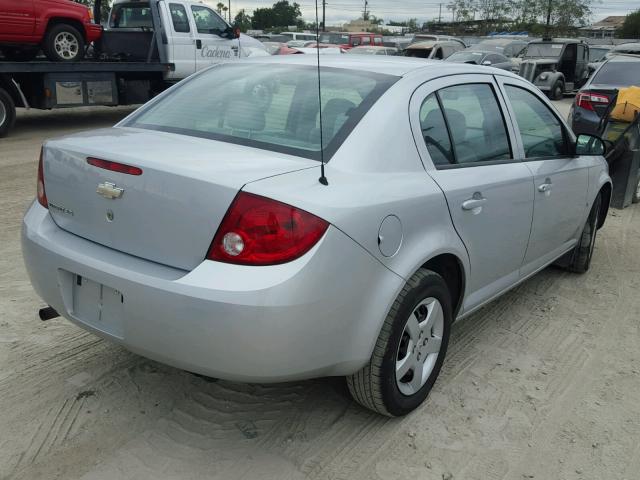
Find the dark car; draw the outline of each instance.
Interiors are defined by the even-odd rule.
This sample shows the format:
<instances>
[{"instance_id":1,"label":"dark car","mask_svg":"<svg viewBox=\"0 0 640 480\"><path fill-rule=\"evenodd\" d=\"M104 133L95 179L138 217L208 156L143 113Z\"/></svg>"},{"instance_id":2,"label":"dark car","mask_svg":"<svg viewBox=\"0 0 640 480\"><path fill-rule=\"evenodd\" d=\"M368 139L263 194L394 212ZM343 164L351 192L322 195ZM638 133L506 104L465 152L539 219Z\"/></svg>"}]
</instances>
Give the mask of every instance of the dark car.
<instances>
[{"instance_id":1,"label":"dark car","mask_svg":"<svg viewBox=\"0 0 640 480\"><path fill-rule=\"evenodd\" d=\"M494 51L480 51L469 49L457 52L449 57L444 61L458 63L465 63L478 65L491 66L510 71L512 67L512 63L510 59L505 56Z\"/></svg>"},{"instance_id":2,"label":"dark car","mask_svg":"<svg viewBox=\"0 0 640 480\"><path fill-rule=\"evenodd\" d=\"M561 99L565 93L571 93L583 86L589 76L588 66L589 54L589 46L580 40L562 39L549 39L529 43L524 53L519 69L519 75L533 83L551 99L556 100Z\"/></svg>"},{"instance_id":3,"label":"dark car","mask_svg":"<svg viewBox=\"0 0 640 480\"><path fill-rule=\"evenodd\" d=\"M569 120L575 133L596 134L600 121L610 104L618 89L640 84L640 57L631 55L616 55L602 62L593 75L577 94L569 114Z\"/></svg>"}]
</instances>

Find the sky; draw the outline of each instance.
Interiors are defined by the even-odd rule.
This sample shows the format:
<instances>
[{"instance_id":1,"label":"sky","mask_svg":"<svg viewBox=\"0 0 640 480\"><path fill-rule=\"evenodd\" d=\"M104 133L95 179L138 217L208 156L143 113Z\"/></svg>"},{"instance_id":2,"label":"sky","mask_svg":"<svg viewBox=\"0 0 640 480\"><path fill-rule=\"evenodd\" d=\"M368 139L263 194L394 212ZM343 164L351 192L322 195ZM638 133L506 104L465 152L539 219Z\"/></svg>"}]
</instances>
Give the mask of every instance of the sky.
<instances>
[{"instance_id":1,"label":"sky","mask_svg":"<svg viewBox=\"0 0 640 480\"><path fill-rule=\"evenodd\" d=\"M419 22L437 19L439 14L439 6L442 5L442 20L451 19L452 12L446 9L447 1L441 3L436 0L368 0L370 12L377 17L386 20L405 20L411 18L418 18ZM327 25L340 25L360 16L364 6L364 0L327 0ZM611 15L624 15L639 8L640 4L637 0L596 0L592 8L594 13L592 21L597 21ZM270 7L276 0L231 0L232 17L240 9L244 8L250 13L253 9L263 7ZM304 19L309 22L315 21L315 0L296 0L301 6ZM220 1L228 5L228 0L205 0L205 2L215 6ZM321 9L322 0L318 0Z\"/></svg>"}]
</instances>

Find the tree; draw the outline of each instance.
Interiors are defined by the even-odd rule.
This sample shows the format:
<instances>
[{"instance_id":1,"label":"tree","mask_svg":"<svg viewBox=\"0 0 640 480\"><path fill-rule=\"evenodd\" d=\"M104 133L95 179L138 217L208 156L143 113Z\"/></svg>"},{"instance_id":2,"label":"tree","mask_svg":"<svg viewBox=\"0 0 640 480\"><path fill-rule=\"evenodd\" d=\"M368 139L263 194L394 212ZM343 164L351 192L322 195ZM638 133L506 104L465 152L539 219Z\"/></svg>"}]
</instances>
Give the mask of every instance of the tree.
<instances>
[{"instance_id":1,"label":"tree","mask_svg":"<svg viewBox=\"0 0 640 480\"><path fill-rule=\"evenodd\" d=\"M252 26L256 29L267 29L277 27L284 27L302 24L300 5L297 3L290 4L288 0L281 0L273 4L271 8L259 8L254 10L252 18Z\"/></svg>"},{"instance_id":2,"label":"tree","mask_svg":"<svg viewBox=\"0 0 640 480\"><path fill-rule=\"evenodd\" d=\"M252 25L252 18L248 15L244 9L241 9L236 15L234 21L234 25L240 28L242 32L246 32L247 30L251 29Z\"/></svg>"},{"instance_id":3,"label":"tree","mask_svg":"<svg viewBox=\"0 0 640 480\"><path fill-rule=\"evenodd\" d=\"M618 30L617 35L619 38L623 38L636 39L640 38L640 9L628 15L627 16L621 28Z\"/></svg>"},{"instance_id":4,"label":"tree","mask_svg":"<svg viewBox=\"0 0 640 480\"><path fill-rule=\"evenodd\" d=\"M111 6L111 0L101 0L101 20L103 21L108 20ZM95 0L74 0L78 3L85 5L89 7L93 10L95 4Z\"/></svg>"},{"instance_id":5,"label":"tree","mask_svg":"<svg viewBox=\"0 0 640 480\"><path fill-rule=\"evenodd\" d=\"M225 7L224 3L219 2L218 4L217 2L216 9L218 14L222 15L224 7Z\"/></svg>"}]
</instances>

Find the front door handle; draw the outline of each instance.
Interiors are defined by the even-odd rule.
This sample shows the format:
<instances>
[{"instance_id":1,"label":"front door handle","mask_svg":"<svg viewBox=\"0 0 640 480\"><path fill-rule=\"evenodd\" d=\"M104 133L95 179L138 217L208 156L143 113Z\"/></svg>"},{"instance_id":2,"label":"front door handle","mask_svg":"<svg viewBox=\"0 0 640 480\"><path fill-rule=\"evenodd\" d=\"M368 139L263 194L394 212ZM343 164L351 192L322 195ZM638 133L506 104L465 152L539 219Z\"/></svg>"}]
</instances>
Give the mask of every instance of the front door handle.
<instances>
[{"instance_id":1,"label":"front door handle","mask_svg":"<svg viewBox=\"0 0 640 480\"><path fill-rule=\"evenodd\" d=\"M196 48L198 49L202 49L202 41L201 39L197 39L196 42Z\"/></svg>"},{"instance_id":2,"label":"front door handle","mask_svg":"<svg viewBox=\"0 0 640 480\"><path fill-rule=\"evenodd\" d=\"M467 211L471 211L483 206L486 204L487 200L486 198L474 198L466 201L462 203L462 209Z\"/></svg>"},{"instance_id":3,"label":"front door handle","mask_svg":"<svg viewBox=\"0 0 640 480\"><path fill-rule=\"evenodd\" d=\"M538 187L538 191L542 193L546 193L551 191L553 186L551 183L544 183Z\"/></svg>"}]
</instances>

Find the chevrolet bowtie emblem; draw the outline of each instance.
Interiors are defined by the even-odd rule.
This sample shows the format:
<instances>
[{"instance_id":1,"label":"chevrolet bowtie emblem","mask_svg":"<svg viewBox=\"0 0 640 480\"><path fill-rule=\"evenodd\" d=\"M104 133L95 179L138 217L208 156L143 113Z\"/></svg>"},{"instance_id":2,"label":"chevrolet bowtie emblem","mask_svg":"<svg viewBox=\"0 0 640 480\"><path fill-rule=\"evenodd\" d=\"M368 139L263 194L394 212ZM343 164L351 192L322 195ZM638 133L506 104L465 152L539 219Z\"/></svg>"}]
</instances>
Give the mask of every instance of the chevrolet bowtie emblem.
<instances>
[{"instance_id":1,"label":"chevrolet bowtie emblem","mask_svg":"<svg viewBox=\"0 0 640 480\"><path fill-rule=\"evenodd\" d=\"M118 187L113 183L109 182L105 182L99 184L96 191L97 193L105 198L110 199L115 199L119 198L123 195L124 189Z\"/></svg>"}]
</instances>

